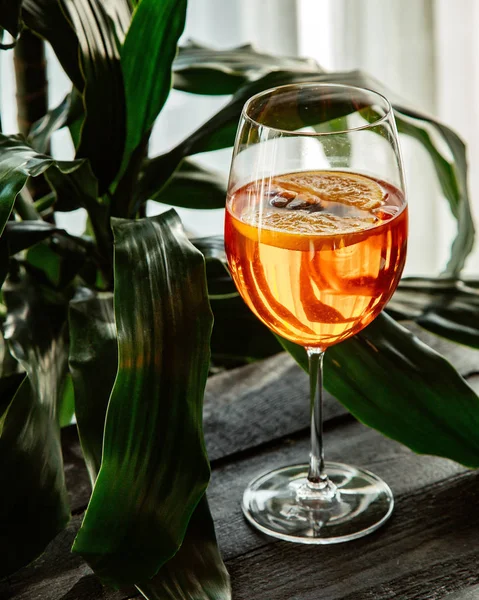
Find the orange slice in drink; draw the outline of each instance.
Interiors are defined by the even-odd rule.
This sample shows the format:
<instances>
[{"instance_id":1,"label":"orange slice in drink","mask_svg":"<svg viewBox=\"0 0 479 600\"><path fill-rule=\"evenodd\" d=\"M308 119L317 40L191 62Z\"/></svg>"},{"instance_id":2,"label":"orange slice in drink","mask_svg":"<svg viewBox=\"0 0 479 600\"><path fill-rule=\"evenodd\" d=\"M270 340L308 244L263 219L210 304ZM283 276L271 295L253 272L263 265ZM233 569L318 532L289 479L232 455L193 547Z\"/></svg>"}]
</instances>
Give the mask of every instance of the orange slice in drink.
<instances>
[{"instance_id":1,"label":"orange slice in drink","mask_svg":"<svg viewBox=\"0 0 479 600\"><path fill-rule=\"evenodd\" d=\"M272 178L267 194L270 199L265 203L261 191L254 183L246 189L250 197L257 198L256 206L242 211L240 219L234 218L235 227L244 235L254 241L286 249L301 250L338 249L360 241L365 231L381 224L381 219L373 211L385 203L385 192L378 182L365 176L347 172L323 171L294 173L279 176Z\"/></svg>"},{"instance_id":2,"label":"orange slice in drink","mask_svg":"<svg viewBox=\"0 0 479 600\"><path fill-rule=\"evenodd\" d=\"M320 201L328 203L333 202L349 205L362 210L369 211L379 207L383 204L385 195L382 187L373 179L354 173L335 171L316 171L314 172L305 172L291 173L274 177L271 182L273 186L310 197L315 197Z\"/></svg>"},{"instance_id":3,"label":"orange slice in drink","mask_svg":"<svg viewBox=\"0 0 479 600\"><path fill-rule=\"evenodd\" d=\"M312 248L316 250L338 249L359 241L358 235L374 226L379 220L373 216L360 218L354 217L341 217L321 213L301 214L300 212L286 211L279 213L266 208L263 212L257 209L242 215L242 220L234 219L234 224L240 233L254 241L286 249L306 251Z\"/></svg>"}]
</instances>

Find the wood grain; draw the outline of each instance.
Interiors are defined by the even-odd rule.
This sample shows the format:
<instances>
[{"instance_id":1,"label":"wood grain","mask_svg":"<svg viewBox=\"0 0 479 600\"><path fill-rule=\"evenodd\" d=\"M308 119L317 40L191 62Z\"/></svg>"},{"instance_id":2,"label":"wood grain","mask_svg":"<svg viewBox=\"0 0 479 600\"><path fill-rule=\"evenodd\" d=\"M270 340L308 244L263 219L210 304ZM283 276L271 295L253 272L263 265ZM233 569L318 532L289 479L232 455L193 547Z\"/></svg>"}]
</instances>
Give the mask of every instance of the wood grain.
<instances>
[{"instance_id":1,"label":"wood grain","mask_svg":"<svg viewBox=\"0 0 479 600\"><path fill-rule=\"evenodd\" d=\"M397 498L428 487L436 482L447 480L467 471L464 467L446 459L429 456L418 456L403 446L356 422L341 423L325 432L326 459L353 464L369 469L387 481ZM308 455L309 441L306 436L286 440L281 443L240 460L234 460L215 469L208 493L213 516L216 524L219 543L225 559L231 559L260 547L273 543L270 538L261 534L248 525L242 516L240 502L243 491L250 480L258 474L282 466L304 462Z\"/></svg>"},{"instance_id":2,"label":"wood grain","mask_svg":"<svg viewBox=\"0 0 479 600\"><path fill-rule=\"evenodd\" d=\"M227 562L233 583L236 600L265 598L307 600L389 600L393 598L404 600L438 600L450 592L479 583L478 557L479 511L471 509L471 505L477 507L479 500L479 473L469 472L452 479L435 484L398 498L395 516L385 527L368 537L343 545L324 547L301 546L278 542L261 547Z\"/></svg>"}]
</instances>

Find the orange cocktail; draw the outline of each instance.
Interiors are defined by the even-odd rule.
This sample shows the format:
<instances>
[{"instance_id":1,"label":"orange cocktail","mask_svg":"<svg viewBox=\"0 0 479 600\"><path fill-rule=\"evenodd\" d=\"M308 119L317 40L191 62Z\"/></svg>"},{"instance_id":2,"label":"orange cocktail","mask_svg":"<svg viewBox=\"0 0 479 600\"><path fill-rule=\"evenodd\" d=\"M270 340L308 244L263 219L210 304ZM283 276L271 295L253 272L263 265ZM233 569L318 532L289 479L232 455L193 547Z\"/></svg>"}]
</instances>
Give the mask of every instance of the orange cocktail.
<instances>
[{"instance_id":1,"label":"orange cocktail","mask_svg":"<svg viewBox=\"0 0 479 600\"><path fill-rule=\"evenodd\" d=\"M225 242L232 276L241 295L256 315L276 333L303 346L326 348L356 333L372 321L382 309L395 290L405 262L407 231L407 209L402 192L391 185L361 174L342 171L311 171L281 175L253 182L233 192L228 198L225 227Z\"/></svg>"}]
</instances>

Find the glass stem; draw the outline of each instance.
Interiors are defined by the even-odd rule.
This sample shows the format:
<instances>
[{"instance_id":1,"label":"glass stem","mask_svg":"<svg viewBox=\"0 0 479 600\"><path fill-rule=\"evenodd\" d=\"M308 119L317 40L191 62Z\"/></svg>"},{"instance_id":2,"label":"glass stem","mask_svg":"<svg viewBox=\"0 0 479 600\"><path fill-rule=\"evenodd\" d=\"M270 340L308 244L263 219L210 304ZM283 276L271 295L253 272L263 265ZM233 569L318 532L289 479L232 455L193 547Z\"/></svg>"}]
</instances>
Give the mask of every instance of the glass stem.
<instances>
[{"instance_id":1,"label":"glass stem","mask_svg":"<svg viewBox=\"0 0 479 600\"><path fill-rule=\"evenodd\" d=\"M327 482L328 478L324 471L323 425L323 365L324 351L319 348L306 348L308 356L309 364L310 392L311 428L311 441L310 460L308 476L308 481L312 486L323 485Z\"/></svg>"}]
</instances>

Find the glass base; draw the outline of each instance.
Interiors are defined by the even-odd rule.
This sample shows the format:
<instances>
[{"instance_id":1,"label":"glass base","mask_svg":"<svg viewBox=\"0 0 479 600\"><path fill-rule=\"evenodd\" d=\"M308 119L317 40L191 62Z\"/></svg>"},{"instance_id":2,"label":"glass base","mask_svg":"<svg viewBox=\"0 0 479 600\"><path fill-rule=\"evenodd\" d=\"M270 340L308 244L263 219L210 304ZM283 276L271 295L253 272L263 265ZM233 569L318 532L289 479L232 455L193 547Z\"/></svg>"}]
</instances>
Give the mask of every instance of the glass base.
<instances>
[{"instance_id":1,"label":"glass base","mask_svg":"<svg viewBox=\"0 0 479 600\"><path fill-rule=\"evenodd\" d=\"M359 538L376 530L390 517L394 504L392 492L387 484L371 472L347 465L338 463L325 462L325 471L330 481L325 485L317 484L309 485L307 479L308 465L297 465L285 467L262 475L252 481L244 492L242 507L245 517L257 528L268 535L288 541L309 544L327 544L343 542Z\"/></svg>"}]
</instances>

